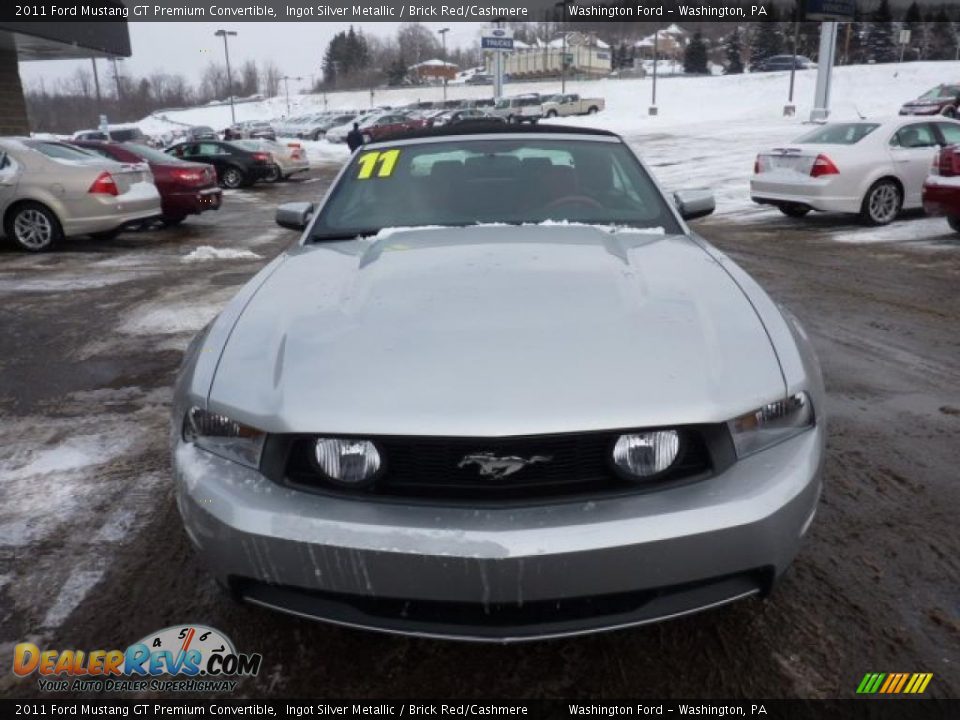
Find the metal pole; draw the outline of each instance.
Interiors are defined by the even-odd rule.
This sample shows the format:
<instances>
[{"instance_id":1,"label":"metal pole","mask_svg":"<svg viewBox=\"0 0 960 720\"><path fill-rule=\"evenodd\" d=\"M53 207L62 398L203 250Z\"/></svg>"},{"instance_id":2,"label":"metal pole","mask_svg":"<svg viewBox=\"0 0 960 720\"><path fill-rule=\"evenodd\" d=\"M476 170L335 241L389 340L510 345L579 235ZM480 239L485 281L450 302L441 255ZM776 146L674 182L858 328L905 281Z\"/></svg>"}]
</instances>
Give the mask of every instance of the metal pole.
<instances>
[{"instance_id":1,"label":"metal pole","mask_svg":"<svg viewBox=\"0 0 960 720\"><path fill-rule=\"evenodd\" d=\"M814 107L810 115L810 122L821 122L826 121L830 113L830 98L832 79L832 71L835 60L838 31L838 23L834 21L824 21L821 26L820 48L819 50L817 82L815 96Z\"/></svg>"},{"instance_id":2,"label":"metal pole","mask_svg":"<svg viewBox=\"0 0 960 720\"><path fill-rule=\"evenodd\" d=\"M443 28L437 31L441 36L442 40L442 61L444 64L442 68L443 75L442 79L443 89L443 100L447 101L447 68L446 64L447 60L446 39L446 35L450 28Z\"/></svg>"},{"instance_id":3,"label":"metal pole","mask_svg":"<svg viewBox=\"0 0 960 720\"><path fill-rule=\"evenodd\" d=\"M284 76L285 91L285 95L287 115L289 116L290 112L289 91L289 77Z\"/></svg>"},{"instance_id":4,"label":"metal pole","mask_svg":"<svg viewBox=\"0 0 960 720\"><path fill-rule=\"evenodd\" d=\"M99 113L102 106L101 94L96 61L95 57L91 57L91 61L95 86L95 90L97 103L97 109Z\"/></svg>"},{"instance_id":5,"label":"metal pole","mask_svg":"<svg viewBox=\"0 0 960 720\"><path fill-rule=\"evenodd\" d=\"M119 102L122 98L121 90L120 79L119 73L117 67L117 57L110 57L113 67L116 90L117 99Z\"/></svg>"},{"instance_id":6,"label":"metal pole","mask_svg":"<svg viewBox=\"0 0 960 720\"><path fill-rule=\"evenodd\" d=\"M788 99L790 104L793 104L794 95L796 68L797 52L799 21L795 21L793 37L793 61L790 76L789 95Z\"/></svg>"},{"instance_id":7,"label":"metal pole","mask_svg":"<svg viewBox=\"0 0 960 720\"><path fill-rule=\"evenodd\" d=\"M231 109L231 120L232 124L236 124L234 101L234 95L232 81L232 76L229 57L228 44L228 36L237 36L237 31L227 31L220 29L215 32L215 36L219 36L223 38L227 73L227 87L230 107Z\"/></svg>"},{"instance_id":8,"label":"metal pole","mask_svg":"<svg viewBox=\"0 0 960 720\"><path fill-rule=\"evenodd\" d=\"M657 89L658 63L658 59L659 49L658 44L659 32L659 28L655 29L654 52L653 74L652 81L652 96L651 105L649 109L649 116L658 115L656 95Z\"/></svg>"},{"instance_id":9,"label":"metal pole","mask_svg":"<svg viewBox=\"0 0 960 720\"><path fill-rule=\"evenodd\" d=\"M566 77L566 62L567 38L565 16L562 22L562 44L561 67L561 93L565 95Z\"/></svg>"}]
</instances>

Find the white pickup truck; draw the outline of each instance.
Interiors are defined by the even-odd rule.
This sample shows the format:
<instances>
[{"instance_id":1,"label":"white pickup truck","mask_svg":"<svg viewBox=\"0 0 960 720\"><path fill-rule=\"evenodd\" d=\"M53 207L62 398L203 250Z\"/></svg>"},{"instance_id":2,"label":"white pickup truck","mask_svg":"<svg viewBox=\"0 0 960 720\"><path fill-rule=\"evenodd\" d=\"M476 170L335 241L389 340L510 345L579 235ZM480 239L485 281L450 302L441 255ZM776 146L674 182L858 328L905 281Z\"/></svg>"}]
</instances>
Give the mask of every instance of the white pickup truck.
<instances>
[{"instance_id":1,"label":"white pickup truck","mask_svg":"<svg viewBox=\"0 0 960 720\"><path fill-rule=\"evenodd\" d=\"M543 116L548 118L552 117L578 115L593 114L605 109L605 100L601 98L583 98L578 94L559 94L543 97L541 104Z\"/></svg>"}]
</instances>

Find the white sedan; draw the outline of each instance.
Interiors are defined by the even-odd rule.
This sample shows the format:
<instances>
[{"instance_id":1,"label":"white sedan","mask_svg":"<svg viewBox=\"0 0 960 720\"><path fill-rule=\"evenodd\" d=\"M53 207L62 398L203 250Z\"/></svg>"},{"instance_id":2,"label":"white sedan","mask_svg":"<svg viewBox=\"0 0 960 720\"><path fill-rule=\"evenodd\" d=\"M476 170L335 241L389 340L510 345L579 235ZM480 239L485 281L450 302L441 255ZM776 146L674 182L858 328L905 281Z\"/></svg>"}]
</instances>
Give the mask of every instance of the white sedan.
<instances>
[{"instance_id":1,"label":"white sedan","mask_svg":"<svg viewBox=\"0 0 960 720\"><path fill-rule=\"evenodd\" d=\"M787 216L801 217L812 211L858 213L866 224L883 225L892 222L903 209L922 208L921 190L938 147L960 142L960 122L944 118L921 120L917 118L898 118L891 120L868 120L829 123L799 138L788 146L772 149L757 155L751 186L751 197L757 203L775 205Z\"/></svg>"}]
</instances>

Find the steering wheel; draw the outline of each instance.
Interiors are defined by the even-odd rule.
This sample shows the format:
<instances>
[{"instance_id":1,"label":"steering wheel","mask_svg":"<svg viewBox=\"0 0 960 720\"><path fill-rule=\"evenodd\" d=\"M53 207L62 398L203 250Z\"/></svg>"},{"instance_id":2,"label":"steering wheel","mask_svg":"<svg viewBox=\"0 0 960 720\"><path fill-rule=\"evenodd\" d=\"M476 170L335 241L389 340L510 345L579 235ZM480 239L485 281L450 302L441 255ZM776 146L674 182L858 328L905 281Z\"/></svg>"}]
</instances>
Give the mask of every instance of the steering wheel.
<instances>
[{"instance_id":1,"label":"steering wheel","mask_svg":"<svg viewBox=\"0 0 960 720\"><path fill-rule=\"evenodd\" d=\"M583 195L570 195L558 198L551 201L543 208L546 210L550 210L569 205L580 205L589 207L595 209L603 209L603 205L593 198Z\"/></svg>"}]
</instances>

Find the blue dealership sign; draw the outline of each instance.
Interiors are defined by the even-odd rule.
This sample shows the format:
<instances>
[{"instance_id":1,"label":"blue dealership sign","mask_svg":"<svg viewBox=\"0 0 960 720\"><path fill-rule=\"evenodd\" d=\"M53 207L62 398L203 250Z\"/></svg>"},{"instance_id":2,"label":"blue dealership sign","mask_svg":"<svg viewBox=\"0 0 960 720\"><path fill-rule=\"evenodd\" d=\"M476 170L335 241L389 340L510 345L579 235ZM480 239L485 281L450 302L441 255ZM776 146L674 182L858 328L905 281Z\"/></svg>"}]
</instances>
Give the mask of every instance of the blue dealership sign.
<instances>
[{"instance_id":1,"label":"blue dealership sign","mask_svg":"<svg viewBox=\"0 0 960 720\"><path fill-rule=\"evenodd\" d=\"M817 21L848 20L852 19L855 13L856 4L855 0L806 0L806 16L807 20Z\"/></svg>"}]
</instances>

